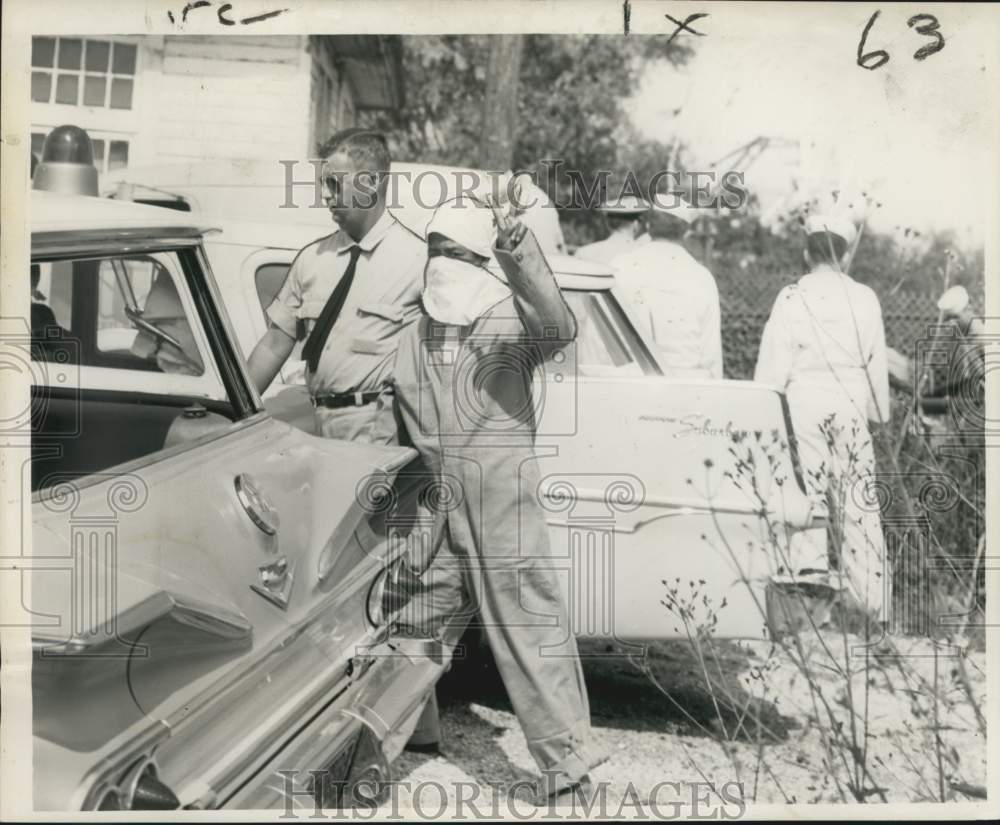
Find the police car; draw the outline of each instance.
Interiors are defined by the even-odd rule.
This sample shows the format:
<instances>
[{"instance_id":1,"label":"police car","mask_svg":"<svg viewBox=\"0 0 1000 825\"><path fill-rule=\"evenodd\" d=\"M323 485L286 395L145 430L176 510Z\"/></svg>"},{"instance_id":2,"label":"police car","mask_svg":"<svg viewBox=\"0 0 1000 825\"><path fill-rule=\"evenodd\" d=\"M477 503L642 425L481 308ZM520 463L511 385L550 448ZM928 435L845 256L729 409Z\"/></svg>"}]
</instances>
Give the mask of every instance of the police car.
<instances>
[{"instance_id":1,"label":"police car","mask_svg":"<svg viewBox=\"0 0 1000 825\"><path fill-rule=\"evenodd\" d=\"M332 229L315 219L276 221L270 214L226 216L97 198L86 135L71 128L54 131L35 179L31 202L33 327L25 336L33 355L31 601L34 647L35 806L40 809L280 808L311 793L331 802L358 778L384 778L415 722L422 701L448 663L414 641L407 647L390 638L398 557L415 526L406 520L406 473L414 451L324 440L310 435L311 411L294 374L285 374L268 411L247 377L244 358L264 330L264 314L299 247ZM768 597L784 572L772 549L803 529L822 529L822 519L802 492L784 398L772 389L746 382L668 381L603 267L556 256L550 262L579 323L579 339L537 375L539 488L570 613L570 633L629 641L686 636L704 629L729 638L766 635ZM150 181L169 198L184 187Z\"/></svg>"},{"instance_id":2,"label":"police car","mask_svg":"<svg viewBox=\"0 0 1000 825\"><path fill-rule=\"evenodd\" d=\"M24 564L31 599L25 605L33 639L34 805L39 810L138 810L227 807L242 808L299 807L311 794L331 805L360 779L387 779L391 758L401 750L426 695L448 663L419 645L389 645L398 558L407 526L389 525L384 499L415 451L318 439L270 416L253 387L205 253L206 225L200 216L99 198L88 137L79 129L61 127L49 136L30 200L32 321L19 340L32 357L30 486L33 541Z\"/></svg>"}]
</instances>

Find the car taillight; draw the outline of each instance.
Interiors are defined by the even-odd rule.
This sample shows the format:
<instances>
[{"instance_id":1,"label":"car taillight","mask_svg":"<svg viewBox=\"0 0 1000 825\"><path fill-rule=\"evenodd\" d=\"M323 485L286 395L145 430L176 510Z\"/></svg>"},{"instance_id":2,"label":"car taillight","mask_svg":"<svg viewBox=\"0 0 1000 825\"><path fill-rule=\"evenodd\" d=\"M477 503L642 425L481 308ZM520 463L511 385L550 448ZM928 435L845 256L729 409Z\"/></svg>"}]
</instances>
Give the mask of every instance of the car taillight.
<instances>
[{"instance_id":1,"label":"car taillight","mask_svg":"<svg viewBox=\"0 0 1000 825\"><path fill-rule=\"evenodd\" d=\"M402 560L398 560L378 573L369 590L366 605L367 617L372 626L377 628L389 623L403 609L420 587L420 580Z\"/></svg>"},{"instance_id":2,"label":"car taillight","mask_svg":"<svg viewBox=\"0 0 1000 825\"><path fill-rule=\"evenodd\" d=\"M140 776L135 786L129 806L129 810L173 810L179 808L180 804L178 799L168 786L159 780L151 763L146 768Z\"/></svg>"},{"instance_id":3,"label":"car taillight","mask_svg":"<svg viewBox=\"0 0 1000 825\"><path fill-rule=\"evenodd\" d=\"M155 765L148 755L133 762L128 769L104 781L96 806L96 810L174 810L180 807L179 799L167 785L159 779Z\"/></svg>"}]
</instances>

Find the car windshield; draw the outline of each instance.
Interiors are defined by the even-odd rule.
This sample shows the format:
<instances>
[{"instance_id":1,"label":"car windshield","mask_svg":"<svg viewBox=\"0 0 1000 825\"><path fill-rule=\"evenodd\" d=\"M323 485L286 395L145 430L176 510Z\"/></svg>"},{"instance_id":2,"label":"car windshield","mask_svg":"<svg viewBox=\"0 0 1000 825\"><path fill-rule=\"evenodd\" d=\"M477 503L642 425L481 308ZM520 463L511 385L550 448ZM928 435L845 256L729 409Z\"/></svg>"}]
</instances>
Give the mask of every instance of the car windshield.
<instances>
[{"instance_id":1,"label":"car windshield","mask_svg":"<svg viewBox=\"0 0 1000 825\"><path fill-rule=\"evenodd\" d=\"M644 375L644 370L636 354L643 348L634 331L627 323L608 293L603 291L564 290L564 295L577 320L578 330L576 345L577 367L583 376L632 376Z\"/></svg>"}]
</instances>

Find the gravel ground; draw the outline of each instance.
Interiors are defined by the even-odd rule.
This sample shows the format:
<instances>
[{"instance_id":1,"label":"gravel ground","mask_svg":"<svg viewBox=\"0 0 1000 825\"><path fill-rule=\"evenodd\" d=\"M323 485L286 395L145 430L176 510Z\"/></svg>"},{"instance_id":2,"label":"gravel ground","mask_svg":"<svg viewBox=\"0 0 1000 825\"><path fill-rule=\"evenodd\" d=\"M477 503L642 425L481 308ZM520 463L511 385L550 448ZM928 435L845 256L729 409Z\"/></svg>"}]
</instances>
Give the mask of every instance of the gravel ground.
<instances>
[{"instance_id":1,"label":"gravel ground","mask_svg":"<svg viewBox=\"0 0 1000 825\"><path fill-rule=\"evenodd\" d=\"M621 650L592 645L582 646L595 740L610 756L591 776L602 788L595 813L671 816L671 804L696 805L732 816L742 812L737 798L765 803L852 801L841 749L834 756L836 770L830 769L822 739L830 727L824 701L841 725L850 725L846 678L829 667L822 646L843 651L843 637L832 633L806 646L823 702L815 705L806 681L787 655L766 643L722 643L707 667L718 687L709 691L697 656L687 642L653 644L640 656L625 656ZM934 657L912 640L899 647L912 655L904 659L872 662L868 674L868 763L872 770L870 802L936 801L940 798L938 750L946 800L969 801L951 788L949 780L985 786L986 750L973 710L954 675L955 658L938 657L939 696L937 725L928 686L934 679ZM508 794L523 800L524 782L538 775L488 652L475 662L458 663L438 686L443 739L441 756L403 753L393 765L393 776L401 784L395 805L431 817L444 806L460 815L519 815L531 808L506 809ZM972 691L981 709L985 709L985 653L972 651L966 660ZM857 726L864 716L866 675L863 670L851 679ZM716 712L716 697L729 696L737 710ZM733 742L724 748L722 732Z\"/></svg>"}]
</instances>

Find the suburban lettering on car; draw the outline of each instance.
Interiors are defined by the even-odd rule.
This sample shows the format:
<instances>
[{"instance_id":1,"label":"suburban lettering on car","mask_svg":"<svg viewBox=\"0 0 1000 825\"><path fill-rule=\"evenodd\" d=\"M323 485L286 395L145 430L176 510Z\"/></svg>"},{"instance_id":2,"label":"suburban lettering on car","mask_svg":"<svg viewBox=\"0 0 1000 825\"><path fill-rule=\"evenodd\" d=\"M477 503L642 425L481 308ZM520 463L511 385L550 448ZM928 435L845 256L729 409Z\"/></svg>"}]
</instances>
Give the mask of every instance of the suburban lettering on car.
<instances>
[{"instance_id":1,"label":"suburban lettering on car","mask_svg":"<svg viewBox=\"0 0 1000 825\"><path fill-rule=\"evenodd\" d=\"M644 415L639 416L640 421L652 421L680 425L680 429L673 433L674 438L693 436L724 437L728 439L748 435L748 431L734 428L731 421L727 421L724 425L713 425L712 419L699 413L695 413L679 417Z\"/></svg>"}]
</instances>

